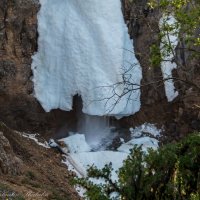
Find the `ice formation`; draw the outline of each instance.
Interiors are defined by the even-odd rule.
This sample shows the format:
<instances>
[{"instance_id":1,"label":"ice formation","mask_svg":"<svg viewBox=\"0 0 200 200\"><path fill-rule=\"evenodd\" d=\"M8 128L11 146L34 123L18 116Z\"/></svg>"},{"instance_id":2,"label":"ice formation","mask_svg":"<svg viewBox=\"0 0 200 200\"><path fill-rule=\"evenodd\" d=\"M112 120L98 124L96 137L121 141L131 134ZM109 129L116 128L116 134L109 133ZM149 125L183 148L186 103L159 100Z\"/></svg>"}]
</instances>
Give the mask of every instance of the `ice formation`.
<instances>
[{"instance_id":1,"label":"ice formation","mask_svg":"<svg viewBox=\"0 0 200 200\"><path fill-rule=\"evenodd\" d=\"M173 101L178 95L178 91L176 91L173 80L169 78L172 78L172 71L177 68L177 66L175 62L172 62L174 55L172 54L165 56L161 64L161 67L164 80L165 79L170 79L164 82L165 87L165 91L167 98L169 102ZM178 37L177 33L171 32L169 32L169 40L174 51L178 43ZM173 16L166 16L168 17L163 16L160 21L160 25L164 24L163 23L163 22L170 25L173 25L176 20L175 19ZM167 36L165 37L164 37L162 42L163 42L168 40ZM162 52L163 43L161 43L161 50Z\"/></svg>"},{"instance_id":2,"label":"ice formation","mask_svg":"<svg viewBox=\"0 0 200 200\"><path fill-rule=\"evenodd\" d=\"M92 115L114 115L121 116L133 114L140 109L140 90L135 91L131 96L125 95L115 107L114 105L119 95L123 93L125 89L122 85L115 90L115 94L113 97L113 87L107 87L119 82L123 82L122 73L132 65L137 64L130 71L131 76L130 81L139 85L142 77L141 70L137 60L134 55L133 44L129 37L127 28L124 21L121 9L121 0L40 0L41 8L38 16L39 46L38 51L33 57L32 68L33 72L34 92L36 97L47 112L53 109L59 108L68 111L72 109L72 102L73 96L77 94L81 95L83 102L83 112ZM128 96L131 101L127 102Z\"/></svg>"},{"instance_id":3,"label":"ice formation","mask_svg":"<svg viewBox=\"0 0 200 200\"><path fill-rule=\"evenodd\" d=\"M159 137L161 130L157 128L154 124L146 123L142 125L134 128L134 132L140 132L140 138L135 138L134 135L136 134L132 134L132 138L127 142L122 144L115 150L91 151L87 146L91 146L86 140L84 136L80 134L74 133L74 135L63 139L61 139L68 147L70 153L67 155L69 156L65 162L69 166L71 170L74 170L77 174L85 176L88 165L95 165L98 169L102 168L105 164L109 164L111 162L114 169L112 173L113 180L117 180L117 176L116 172L123 164L123 160L125 160L129 154L131 149L136 145L142 145L142 149L145 153L149 148L158 149L158 140L153 137ZM150 136L142 136L144 130L150 132ZM73 148L77 146L79 148ZM114 133L110 133L111 135ZM101 143L101 141L98 142ZM78 169L78 174L77 172Z\"/></svg>"}]
</instances>

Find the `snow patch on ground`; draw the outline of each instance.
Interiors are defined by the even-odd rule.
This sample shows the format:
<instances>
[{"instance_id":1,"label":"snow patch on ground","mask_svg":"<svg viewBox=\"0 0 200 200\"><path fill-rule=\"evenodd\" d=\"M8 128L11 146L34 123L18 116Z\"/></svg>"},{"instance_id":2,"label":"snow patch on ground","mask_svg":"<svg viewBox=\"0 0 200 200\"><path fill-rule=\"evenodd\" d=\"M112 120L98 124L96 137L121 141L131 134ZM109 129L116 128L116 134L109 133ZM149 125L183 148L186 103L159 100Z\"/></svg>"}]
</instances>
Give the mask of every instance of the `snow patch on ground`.
<instances>
[{"instance_id":1,"label":"snow patch on ground","mask_svg":"<svg viewBox=\"0 0 200 200\"><path fill-rule=\"evenodd\" d=\"M68 150L68 154L62 162L68 166L68 169L74 171L78 177L86 177L87 173L87 167L94 165L100 169L111 162L113 167L112 176L113 181L117 181L118 177L117 172L122 165L123 165L123 161L127 158L129 154L131 149L136 145L142 145L142 150L146 153L148 148L158 149L158 140L154 137L158 138L160 136L161 130L156 128L153 124L146 123L142 125L134 128L133 127L132 139L126 143L121 144L121 146L114 151L113 150L99 151L91 152L89 146L91 146L87 142L85 137L81 134L75 133L66 138L61 139L67 146ZM79 191L79 195L83 197L84 189L80 188L76 190ZM102 180L91 179L96 184L104 183ZM149 133L150 136L141 137L144 131ZM140 137L135 137L135 134L140 135ZM121 141L124 141L124 138L120 138ZM110 134L114 134L111 131ZM149 137L152 136L153 138Z\"/></svg>"},{"instance_id":2,"label":"snow patch on ground","mask_svg":"<svg viewBox=\"0 0 200 200\"><path fill-rule=\"evenodd\" d=\"M72 135L66 138L61 139L58 141L63 141L67 147L66 147L67 149L65 150L67 150L71 153L75 153L86 152L91 151L91 147L87 144L85 139L85 135L81 134L76 134Z\"/></svg>"},{"instance_id":3,"label":"snow patch on ground","mask_svg":"<svg viewBox=\"0 0 200 200\"><path fill-rule=\"evenodd\" d=\"M141 137L143 133L144 134L147 134L154 137L159 137L162 131L162 129L158 129L154 124L149 123L146 123L142 124L142 125L135 128L132 128L132 127L129 129L131 133L131 137Z\"/></svg>"},{"instance_id":4,"label":"snow patch on ground","mask_svg":"<svg viewBox=\"0 0 200 200\"><path fill-rule=\"evenodd\" d=\"M112 163L113 169L112 178L113 180L117 180L117 176L116 172L121 166L122 168L123 160L125 160L127 158L128 154L123 152L105 151L101 151L97 152L83 152L75 154L70 154L74 161L80 168L84 168L85 170L89 167L88 166L96 165L95 166L100 169L104 167L105 165L110 163L111 161Z\"/></svg>"},{"instance_id":5,"label":"snow patch on ground","mask_svg":"<svg viewBox=\"0 0 200 200\"><path fill-rule=\"evenodd\" d=\"M137 145L138 146L142 146L142 150L146 153L149 148L153 148L155 151L158 147L158 140L154 138L147 137L143 137L141 138L135 138L126 143L122 144L117 150L120 152L130 153L130 151L133 147L133 146Z\"/></svg>"},{"instance_id":6,"label":"snow patch on ground","mask_svg":"<svg viewBox=\"0 0 200 200\"><path fill-rule=\"evenodd\" d=\"M40 0L41 6L38 16L38 29L39 33L38 46L38 52L34 55L32 64L34 88L35 95L45 110L48 111L59 108L68 111L72 109L72 97L77 94L81 95L83 102L83 112L92 115L115 115L119 116L130 115L140 110L140 89L136 90L130 94L126 95L115 105L119 95L123 93L125 88L122 84L113 91L113 83L123 82L122 73L134 64L136 64L129 72L131 75L130 82L139 85L142 77L141 68L134 54L133 43L129 37L128 30L123 18L120 0ZM127 98L132 99L127 103Z\"/></svg>"},{"instance_id":7,"label":"snow patch on ground","mask_svg":"<svg viewBox=\"0 0 200 200\"><path fill-rule=\"evenodd\" d=\"M161 68L164 80L165 79L169 79L164 82L165 87L165 91L168 101L169 102L173 101L178 95L178 91L176 91L173 80L169 78L173 78L172 73L173 69L176 69L177 67L176 63L174 62L172 62L174 55L172 54L168 55L166 55L163 59L165 60L161 62ZM178 43L178 35L177 33L169 32L169 39L174 52L175 50L175 49ZM167 17L163 16L160 21L160 23L161 27L163 23L167 24L172 25L176 22L176 20L173 16ZM162 41L160 46L161 52L163 51L162 49L164 44L169 42L168 41L167 35Z\"/></svg>"},{"instance_id":8,"label":"snow patch on ground","mask_svg":"<svg viewBox=\"0 0 200 200\"><path fill-rule=\"evenodd\" d=\"M154 149L158 148L158 140L149 136L142 137L138 138L135 138L133 133L132 139L126 143L124 143L115 151L112 150L102 151L91 152L89 147L88 149L89 143L88 145L85 138L83 135L74 133L74 135L68 137L63 139L61 139L67 146L69 150L70 162L72 166L75 164L79 169L84 169L82 174L85 174L87 169L88 165L93 165L93 164L99 168L102 168L105 164L109 164L111 161L113 164L113 168L115 169L114 171L118 169L122 166L123 160L127 158L128 154L130 153L130 149L137 145L139 146L142 145L142 149L146 152L148 148L152 148ZM133 130L137 130L137 134L140 130L142 136L142 131L146 130L150 133L151 133L153 137L159 137L161 130L156 128L156 125L146 123L136 128ZM116 173L114 176L116 179ZM73 167L70 166L70 168L75 168ZM109 133L112 134L114 133Z\"/></svg>"},{"instance_id":9,"label":"snow patch on ground","mask_svg":"<svg viewBox=\"0 0 200 200\"><path fill-rule=\"evenodd\" d=\"M22 136L30 139L35 141L37 144L46 148L50 148L47 142L45 140L44 144L43 142L39 142L37 138L35 138L39 135L37 134L32 134L22 133Z\"/></svg>"}]
</instances>

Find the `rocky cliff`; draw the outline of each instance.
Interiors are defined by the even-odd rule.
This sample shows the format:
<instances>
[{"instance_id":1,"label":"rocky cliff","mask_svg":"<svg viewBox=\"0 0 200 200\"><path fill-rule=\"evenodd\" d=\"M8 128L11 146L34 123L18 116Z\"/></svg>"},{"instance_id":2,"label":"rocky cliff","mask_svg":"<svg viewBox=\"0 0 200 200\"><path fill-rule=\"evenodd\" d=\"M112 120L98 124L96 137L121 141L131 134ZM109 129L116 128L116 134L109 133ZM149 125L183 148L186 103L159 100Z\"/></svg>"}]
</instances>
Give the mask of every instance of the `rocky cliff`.
<instances>
[{"instance_id":1,"label":"rocky cliff","mask_svg":"<svg viewBox=\"0 0 200 200\"><path fill-rule=\"evenodd\" d=\"M31 68L31 57L37 50L37 40L38 36L37 29L37 14L40 7L38 0L2 0L0 3L0 120L4 122L14 129L35 132L52 133L67 120L73 125L76 123L76 117L75 110L69 113L57 110L46 114L33 95L33 84L31 80L32 75ZM166 99L163 84L158 85L156 82L161 79L161 71L160 67L151 67L150 62L150 46L158 42L158 36L159 30L158 23L160 18L160 14L158 10L147 10L146 4L146 0L136 1L122 0L122 8L125 20L129 29L130 36L134 39L134 44L136 55L139 60L142 67L143 75L142 85L147 85L142 87L142 110L134 116L126 118L120 121L122 126L128 126L142 123L146 121L166 125L170 131L176 134L199 128L198 121L200 117L199 109L200 101L199 96L197 91L189 85L182 82L177 82L176 86L179 91L179 96L173 103L168 103ZM197 61L193 60L191 69L187 70L180 68L174 72L178 77L187 81L188 79L196 84L199 84L199 65Z\"/></svg>"},{"instance_id":2,"label":"rocky cliff","mask_svg":"<svg viewBox=\"0 0 200 200\"><path fill-rule=\"evenodd\" d=\"M125 20L129 29L130 36L134 39L134 45L137 56L142 66L143 71L142 90L142 110L134 116L123 119L121 124L140 123L146 121L150 121L154 123L163 124L166 130L166 134L171 135L172 138L178 138L190 132L200 129L200 107L199 88L200 84L199 80L200 74L200 65L198 59L191 58L191 52L183 50L184 44L180 41L177 48L177 55L180 64L177 69L173 71L173 76L178 79L175 81L175 85L180 95L171 103L167 102L166 96L165 96L163 84L158 84L162 76L160 66L155 67L151 66L150 59L150 49L152 44L159 44L159 20L162 14L156 9L149 9L147 5L148 0L138 0L134 1L126 0L122 0L123 11Z\"/></svg>"},{"instance_id":3,"label":"rocky cliff","mask_svg":"<svg viewBox=\"0 0 200 200\"><path fill-rule=\"evenodd\" d=\"M75 118L73 112L69 114L61 111L54 111L46 114L37 101L33 96L33 84L31 80L32 75L31 66L32 61L31 57L37 50L37 40L38 36L37 29L37 16L40 6L38 0L4 0L0 2L0 122L1 120L14 129L35 132L43 132L55 130L56 126L60 126L66 118L72 125Z\"/></svg>"}]
</instances>

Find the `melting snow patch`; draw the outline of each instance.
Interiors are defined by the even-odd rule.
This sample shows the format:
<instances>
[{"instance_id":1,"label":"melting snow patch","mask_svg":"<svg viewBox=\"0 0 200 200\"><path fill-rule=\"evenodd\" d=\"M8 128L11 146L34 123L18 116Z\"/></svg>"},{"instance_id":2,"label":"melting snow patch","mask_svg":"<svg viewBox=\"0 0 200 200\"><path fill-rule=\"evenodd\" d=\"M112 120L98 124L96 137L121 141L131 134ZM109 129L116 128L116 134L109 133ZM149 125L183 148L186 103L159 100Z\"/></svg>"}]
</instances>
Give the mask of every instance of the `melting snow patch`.
<instances>
[{"instance_id":1,"label":"melting snow patch","mask_svg":"<svg viewBox=\"0 0 200 200\"><path fill-rule=\"evenodd\" d=\"M75 134L63 139L58 140L64 142L66 146L66 151L67 149L69 153L75 153L86 152L91 151L91 147L86 143L85 136L84 134L77 134L79 133Z\"/></svg>"},{"instance_id":2,"label":"melting snow patch","mask_svg":"<svg viewBox=\"0 0 200 200\"><path fill-rule=\"evenodd\" d=\"M147 123L133 129L132 135L132 139L126 143L122 144L116 151L106 150L108 151L101 151L91 152L91 148L89 144L88 145L85 139L85 136L81 134L76 134L60 140L60 141L64 141L64 142L67 146L69 152L69 157L68 157L71 164L70 169L71 168L72 168L76 171L79 171L78 175L79 174L86 174L86 170L88 167L88 165L93 165L93 164L99 168L101 168L106 164L110 164L108 163L112 162L114 170L115 171L121 167L124 159L126 159L131 150L135 145L142 146L142 150L147 153L147 149L150 148L157 149L158 147L158 140L153 137L159 137L162 130L161 129L157 129L155 125ZM150 136L141 137L139 138L135 138L135 135L140 135L141 136L144 132L149 134ZM117 178L116 177L116 174L114 172L113 177ZM119 138L123 141L125 139L121 138ZM77 167L71 167L72 166L76 166ZM112 134L114 133L109 133ZM150 137L152 136L153 138ZM78 170L75 169L77 168ZM79 172L82 171L81 173Z\"/></svg>"},{"instance_id":3,"label":"melting snow patch","mask_svg":"<svg viewBox=\"0 0 200 200\"><path fill-rule=\"evenodd\" d=\"M165 60L161 62L161 67L164 80L165 79L169 79L164 82L165 87L165 91L167 98L169 102L173 101L178 95L178 91L176 91L172 77L172 73L173 69L176 69L177 67L176 63L172 61L174 56L175 55L172 54L168 55L164 55L166 56L162 59ZM170 41L170 44L174 52L178 42L178 35L177 30L175 33L171 31L170 33L169 31L169 35L162 39L161 47L160 48L162 53L163 49L163 45L168 44ZM163 16L160 20L160 25L162 26L163 23L166 23L168 25L173 25L176 21L176 19L172 16L166 16L168 17Z\"/></svg>"},{"instance_id":4,"label":"melting snow patch","mask_svg":"<svg viewBox=\"0 0 200 200\"><path fill-rule=\"evenodd\" d=\"M148 148L158 149L158 140L150 137L150 136L155 137L159 137L161 130L156 128L153 124L146 123L136 128L132 128L132 139L126 143L122 144L116 151L106 150L108 151L101 151L91 152L90 146L86 141L84 135L78 134L72 135L68 137L60 140L65 142L70 153L66 156L64 162L68 167L68 169L74 171L78 177L85 177L87 174L87 170L88 166L94 165L100 169L111 162L113 167L112 176L113 181L117 181L118 179L117 173L116 173L123 164L123 161L127 158L129 154L131 149L136 145L142 145L142 150L146 153ZM104 180L91 179L95 184L99 184L104 182ZM150 135L149 137L143 137L137 138L134 136L138 135L142 136L144 132ZM81 197L84 194L83 190L79 188ZM120 138L123 143L124 139ZM112 132L109 134L113 134Z\"/></svg>"},{"instance_id":5,"label":"melting snow patch","mask_svg":"<svg viewBox=\"0 0 200 200\"><path fill-rule=\"evenodd\" d=\"M39 140L35 137L39 135L40 134L32 134L22 133L22 136L30 139L35 141L37 144L46 148L50 148L47 142L45 141L44 143L37 141Z\"/></svg>"},{"instance_id":6,"label":"melting snow patch","mask_svg":"<svg viewBox=\"0 0 200 200\"><path fill-rule=\"evenodd\" d=\"M136 137L140 137L144 134L147 134L154 137L159 137L162 131L162 129L158 129L154 124L146 123L142 124L142 125L135 128L132 128L132 127L129 129L131 133L131 137L136 138Z\"/></svg>"},{"instance_id":7,"label":"melting snow patch","mask_svg":"<svg viewBox=\"0 0 200 200\"><path fill-rule=\"evenodd\" d=\"M152 148L156 150L158 147L158 140L157 140L153 138L147 137L143 137L141 138L137 138L133 139L126 143L121 145L117 150L121 152L130 153L130 151L135 145L140 146L142 146L142 150L146 153L149 148Z\"/></svg>"},{"instance_id":8,"label":"melting snow patch","mask_svg":"<svg viewBox=\"0 0 200 200\"><path fill-rule=\"evenodd\" d=\"M95 165L96 167L100 169L104 167L105 165L110 163L111 161L112 163L113 169L114 169L112 173L112 178L113 180L117 180L117 176L116 172L121 166L122 168L123 160L125 160L127 158L128 154L123 152L105 151L100 151L98 152L84 152L70 155L73 160L79 168L84 168L86 172L86 170L88 167L89 166Z\"/></svg>"}]
</instances>

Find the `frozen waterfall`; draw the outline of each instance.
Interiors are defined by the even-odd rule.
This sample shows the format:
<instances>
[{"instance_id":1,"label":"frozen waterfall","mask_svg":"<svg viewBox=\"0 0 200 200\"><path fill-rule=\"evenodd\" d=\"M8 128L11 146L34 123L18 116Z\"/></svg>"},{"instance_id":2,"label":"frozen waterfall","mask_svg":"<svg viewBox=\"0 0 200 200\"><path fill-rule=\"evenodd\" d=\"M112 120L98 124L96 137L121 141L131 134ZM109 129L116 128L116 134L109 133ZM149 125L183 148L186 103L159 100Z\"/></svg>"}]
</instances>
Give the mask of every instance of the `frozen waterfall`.
<instances>
[{"instance_id":1,"label":"frozen waterfall","mask_svg":"<svg viewBox=\"0 0 200 200\"><path fill-rule=\"evenodd\" d=\"M168 101L169 102L173 101L178 95L178 91L176 91L173 79L171 79L172 77L172 71L177 68L177 66L175 62L172 62L174 55L170 54L169 55L165 55L163 59L164 61L161 62L161 68L164 80L165 78L166 80L164 83L166 96ZM173 49L174 52L178 42L178 33L176 32L169 32L169 38L167 36L162 39L161 45L160 50L161 48L161 53L163 53L163 49L162 51L163 45L170 43L170 44ZM160 26L164 25L162 24L164 23L167 25L173 25L176 21L176 19L172 16L163 16L160 20ZM169 39L169 41L167 40Z\"/></svg>"},{"instance_id":2,"label":"frozen waterfall","mask_svg":"<svg viewBox=\"0 0 200 200\"><path fill-rule=\"evenodd\" d=\"M139 85L142 77L141 69L134 54L133 43L129 37L127 28L122 15L121 0L40 0L41 8L38 16L39 46L38 51L33 57L32 68L33 72L34 92L36 97L47 112L53 109L59 108L68 111L72 109L72 99L75 94L81 95L83 102L83 112L92 115L114 115L119 116L130 115L140 110L140 90L137 90L130 94L125 95L115 107L114 105L118 98L125 90L123 84L113 90L113 85L123 81L122 75L127 69L136 64L129 72L130 76L129 81ZM128 98L131 100L127 103Z\"/></svg>"}]
</instances>

